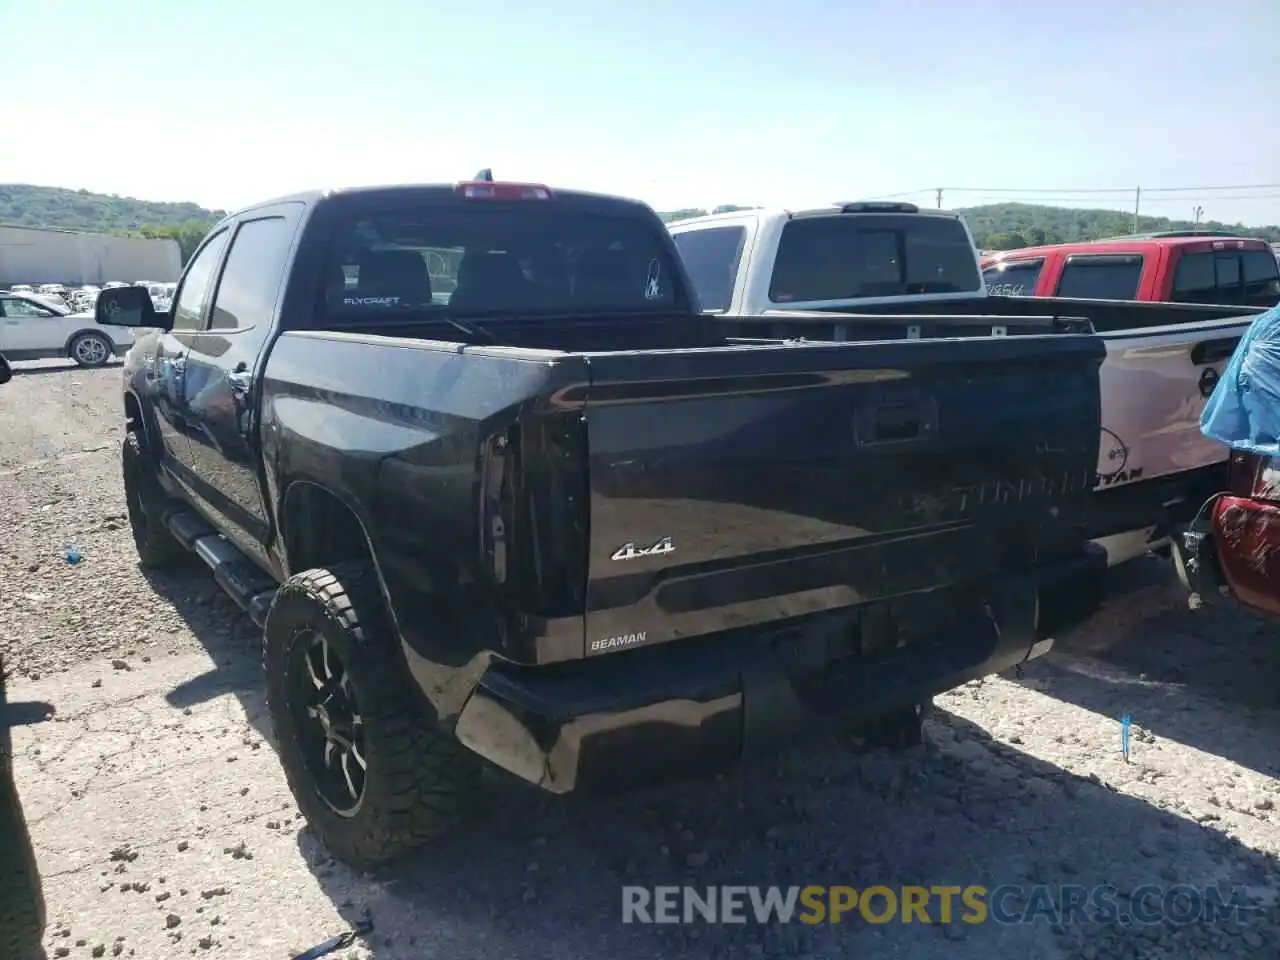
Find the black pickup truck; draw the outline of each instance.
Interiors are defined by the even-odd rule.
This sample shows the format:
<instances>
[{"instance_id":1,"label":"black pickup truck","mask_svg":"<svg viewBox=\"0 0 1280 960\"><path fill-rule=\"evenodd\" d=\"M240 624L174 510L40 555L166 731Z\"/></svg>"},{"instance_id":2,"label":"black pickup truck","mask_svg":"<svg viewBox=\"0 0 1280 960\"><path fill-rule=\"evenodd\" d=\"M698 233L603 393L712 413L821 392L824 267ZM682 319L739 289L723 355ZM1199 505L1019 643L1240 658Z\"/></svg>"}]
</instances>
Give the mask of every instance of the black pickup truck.
<instances>
[{"instance_id":1,"label":"black pickup truck","mask_svg":"<svg viewBox=\"0 0 1280 960\"><path fill-rule=\"evenodd\" d=\"M1045 652L1060 621L1079 612L1066 599L1106 567L1083 533L1098 452L1100 339L1085 326L1044 318L1009 318L1009 335L822 344L728 339L700 310L669 235L652 209L633 201L522 184L483 182L304 194L251 207L217 224L187 265L169 313L158 314L142 289L104 290L97 322L147 328L125 360L123 473L130 521L143 564L166 565L193 550L263 629L268 699L283 765L300 807L333 852L353 864L384 861L444 830L463 809L481 758L550 791L608 790L711 769L817 725L876 723L909 739L932 695Z\"/></svg>"}]
</instances>

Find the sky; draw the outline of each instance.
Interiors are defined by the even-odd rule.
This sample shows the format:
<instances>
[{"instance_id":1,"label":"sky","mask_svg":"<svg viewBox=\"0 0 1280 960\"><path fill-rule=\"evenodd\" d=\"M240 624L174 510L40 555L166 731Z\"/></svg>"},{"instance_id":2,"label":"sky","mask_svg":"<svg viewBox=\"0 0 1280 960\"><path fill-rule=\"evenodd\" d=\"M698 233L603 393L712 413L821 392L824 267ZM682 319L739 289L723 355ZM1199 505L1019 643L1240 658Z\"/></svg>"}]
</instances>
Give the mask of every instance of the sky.
<instances>
[{"instance_id":1,"label":"sky","mask_svg":"<svg viewBox=\"0 0 1280 960\"><path fill-rule=\"evenodd\" d=\"M726 204L793 206L897 195L933 207L940 186L945 208L1009 200L1132 210L1139 185L1141 213L1232 222L1280 223L1280 1L1079 0L1050 4L1008 0L649 0L642 4L545 0L521 4L370 0L327 6L321 2L226 0L194 4L162 0L0 0L0 114L7 134L0 149L0 181L43 184L227 209L301 189L393 182L454 182L490 166L497 177L639 197L661 210Z\"/></svg>"}]
</instances>

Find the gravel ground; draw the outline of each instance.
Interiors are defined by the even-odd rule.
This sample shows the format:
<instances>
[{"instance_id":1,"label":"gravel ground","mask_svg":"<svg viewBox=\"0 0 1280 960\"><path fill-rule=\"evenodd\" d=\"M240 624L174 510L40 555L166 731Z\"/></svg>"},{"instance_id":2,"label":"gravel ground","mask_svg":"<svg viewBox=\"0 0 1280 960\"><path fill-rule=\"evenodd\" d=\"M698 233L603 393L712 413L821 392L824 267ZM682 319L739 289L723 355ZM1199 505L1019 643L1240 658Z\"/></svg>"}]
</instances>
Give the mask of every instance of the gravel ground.
<instances>
[{"instance_id":1,"label":"gravel ground","mask_svg":"<svg viewBox=\"0 0 1280 960\"><path fill-rule=\"evenodd\" d=\"M375 878L353 874L318 850L297 817L264 736L253 627L202 571L146 578L136 568L119 482L119 372L25 364L0 394L0 487L7 530L0 547L0 643L15 674L14 699L50 702L60 722L18 728L18 774L46 878L50 956L180 956L207 951L280 958L341 931L333 924L369 912L376 930L336 955L380 958L777 957L1048 958L1274 958L1280 954L1280 779L1280 651L1274 629L1233 611L1189 611L1161 561L1141 562L1125 575L1132 589L1042 661L1021 672L967 685L939 699L922 748L898 755L864 751L840 735L716 779L608 800L558 800L494 776L486 786L474 822L424 856ZM1235 921L1133 924L1078 917L1056 924L867 924L852 914L842 924L623 925L620 887L626 883L718 885L1114 885L1124 899L1142 884L1240 887L1252 908ZM1133 717L1130 762L1121 758L1118 716ZM207 848L200 872L180 858ZM177 749L212 759L170 762ZM83 554L76 565L63 557L68 544Z\"/></svg>"}]
</instances>

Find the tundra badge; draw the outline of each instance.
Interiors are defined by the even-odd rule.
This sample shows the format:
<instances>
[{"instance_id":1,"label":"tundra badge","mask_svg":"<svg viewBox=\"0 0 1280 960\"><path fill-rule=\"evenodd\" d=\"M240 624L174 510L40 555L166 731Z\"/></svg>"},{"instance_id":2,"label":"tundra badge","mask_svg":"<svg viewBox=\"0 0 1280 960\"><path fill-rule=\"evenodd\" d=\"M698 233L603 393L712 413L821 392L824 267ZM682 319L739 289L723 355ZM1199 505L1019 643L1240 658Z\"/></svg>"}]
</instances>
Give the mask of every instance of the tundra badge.
<instances>
[{"instance_id":1,"label":"tundra badge","mask_svg":"<svg viewBox=\"0 0 1280 960\"><path fill-rule=\"evenodd\" d=\"M667 555L675 552L671 536L666 536L647 547L638 547L635 542L629 542L623 545L613 552L611 559L616 561L634 559L643 557Z\"/></svg>"}]
</instances>

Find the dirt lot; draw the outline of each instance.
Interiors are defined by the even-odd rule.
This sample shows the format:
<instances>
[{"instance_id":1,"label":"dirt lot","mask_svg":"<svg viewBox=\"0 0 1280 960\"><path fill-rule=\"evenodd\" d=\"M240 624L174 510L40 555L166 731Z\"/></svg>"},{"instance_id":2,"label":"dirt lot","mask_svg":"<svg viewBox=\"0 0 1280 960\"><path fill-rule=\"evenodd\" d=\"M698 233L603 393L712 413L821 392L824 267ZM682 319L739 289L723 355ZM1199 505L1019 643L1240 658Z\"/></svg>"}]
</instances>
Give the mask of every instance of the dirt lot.
<instances>
[{"instance_id":1,"label":"dirt lot","mask_svg":"<svg viewBox=\"0 0 1280 960\"><path fill-rule=\"evenodd\" d=\"M1239 615L1188 611L1161 562L1143 563L1129 575L1141 587L1024 673L971 684L940 699L923 748L904 755L862 752L838 736L722 778L606 801L560 801L493 776L470 826L412 862L376 877L356 875L324 855L299 821L264 728L254 629L204 573L144 577L134 562L117 470L121 427L118 368L90 372L51 364L28 367L0 392L0 487L6 531L0 543L0 642L15 674L17 772L45 877L50 955L162 958L205 954L282 959L336 935L367 914L375 930L334 955L381 958L795 957L1270 958L1280 955L1280 808L1280 650L1274 630ZM870 924L850 913L841 924L641 925L621 923L621 886L628 883L720 885L1113 884L1122 907L1141 884L1242 887L1252 907L1235 922L1130 924L1077 919L1061 924ZM1131 763L1121 758L1119 716L1134 718Z\"/></svg>"}]
</instances>

